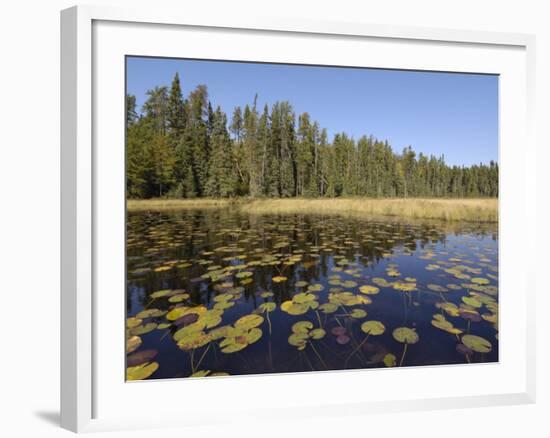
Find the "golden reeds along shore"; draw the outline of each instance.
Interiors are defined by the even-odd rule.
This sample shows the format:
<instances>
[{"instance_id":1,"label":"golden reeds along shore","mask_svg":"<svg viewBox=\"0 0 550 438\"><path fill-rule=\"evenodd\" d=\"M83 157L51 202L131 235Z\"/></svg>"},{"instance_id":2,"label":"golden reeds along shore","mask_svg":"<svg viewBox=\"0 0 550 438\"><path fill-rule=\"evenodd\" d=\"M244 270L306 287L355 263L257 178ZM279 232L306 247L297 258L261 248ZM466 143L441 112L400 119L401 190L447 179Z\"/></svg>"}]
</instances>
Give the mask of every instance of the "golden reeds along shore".
<instances>
[{"instance_id":1,"label":"golden reeds along shore","mask_svg":"<svg viewBox=\"0 0 550 438\"><path fill-rule=\"evenodd\" d=\"M219 208L234 208L249 214L304 214L308 213L323 214L335 214L347 216L386 216L416 219L433 219L454 222L460 221L492 223L498 222L498 198L492 198L316 198L288 198L284 199L274 198L261 199L241 198L228 199L196 198L194 199L149 199L145 200L129 199L127 203L127 211L194 209Z\"/></svg>"}]
</instances>

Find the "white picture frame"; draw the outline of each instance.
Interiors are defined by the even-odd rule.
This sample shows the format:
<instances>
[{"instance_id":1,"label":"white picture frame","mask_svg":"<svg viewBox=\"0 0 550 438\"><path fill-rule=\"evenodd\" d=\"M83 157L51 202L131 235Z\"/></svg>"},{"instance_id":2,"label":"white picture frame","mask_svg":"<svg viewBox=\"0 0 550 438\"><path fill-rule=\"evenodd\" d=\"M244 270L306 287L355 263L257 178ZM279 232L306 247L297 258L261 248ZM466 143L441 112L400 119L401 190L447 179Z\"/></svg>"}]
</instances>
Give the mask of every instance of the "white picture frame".
<instances>
[{"instance_id":1,"label":"white picture frame","mask_svg":"<svg viewBox=\"0 0 550 438\"><path fill-rule=\"evenodd\" d=\"M536 233L535 202L535 142L533 136L535 36L528 35L380 25L250 17L227 20L223 17L190 15L183 11L152 8L141 10L88 6L77 6L61 12L61 348L61 426L76 432L198 424L209 419L205 415L182 416L159 407L158 412L142 415L131 409L116 409L141 393L160 398L174 385L184 386L202 400L199 391L216 391L222 394L253 394L259 383L272 390L271 406L248 406L246 416L263 417L268 407L293 418L295 404L284 400L284 387L290 382L308 396L300 403L302 414L321 416L411 410L531 403L535 401L535 369L534 312L535 274L529 265L514 259L514 251L533 251ZM178 48L161 43L168 33L171 38L191 37L198 31L205 46L196 46L192 56L214 59L221 52L216 39L231 34L234 40L250 42L250 54L230 53L227 58L346 65L344 50L338 48L357 45L375 54L367 66L393 68L496 73L504 78L500 93L501 224L501 283L503 312L501 334L503 348L511 339L518 348L513 359L504 348L499 364L474 368L481 377L476 392L466 384L427 389L421 385L431 379L472 379L459 367L419 367L415 369L310 373L292 375L231 377L220 379L126 383L119 370L124 354L120 350L120 361L111 357L123 343L120 306L125 298L119 270L110 272L107 264L120 268L124 251L120 246L120 223L124 216L123 177L123 114L124 78L120 76L121 54L179 56ZM328 390L349 382L352 375L356 384L368 380L372 395L359 394L327 403L314 391L321 378ZM301 38L319 57L303 61L292 53L280 54L275 47ZM406 377L415 382L405 390L380 397L372 376L382 371L377 379L398 381ZM120 296L120 302L112 310L105 308L101 295L109 283ZM508 329L513 308L506 302L506 290L514 288L520 295L514 305L517 312L514 332ZM254 40L261 39L271 49L264 59L254 53ZM115 156L105 160L105 145L112 143ZM231 412L219 412L218 422L231 421ZM120 330L120 337L110 341L105 334ZM150 43L146 45L138 36L147 31ZM406 55L415 47L419 60ZM513 236L522 224L522 239ZM521 148L513 147L521 138ZM514 272L505 268L515 264Z\"/></svg>"}]
</instances>

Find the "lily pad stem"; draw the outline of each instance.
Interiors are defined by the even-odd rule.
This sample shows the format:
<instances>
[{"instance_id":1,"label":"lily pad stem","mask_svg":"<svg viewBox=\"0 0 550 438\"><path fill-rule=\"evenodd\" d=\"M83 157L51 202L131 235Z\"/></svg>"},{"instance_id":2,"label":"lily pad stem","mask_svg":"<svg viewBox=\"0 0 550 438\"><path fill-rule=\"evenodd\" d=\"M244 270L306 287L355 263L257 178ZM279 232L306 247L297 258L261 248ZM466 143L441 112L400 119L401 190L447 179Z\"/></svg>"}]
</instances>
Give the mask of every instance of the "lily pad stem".
<instances>
[{"instance_id":1,"label":"lily pad stem","mask_svg":"<svg viewBox=\"0 0 550 438\"><path fill-rule=\"evenodd\" d=\"M209 343L206 349L205 349L198 362L196 366L196 368L199 368L204 358L210 347L210 345Z\"/></svg>"},{"instance_id":2,"label":"lily pad stem","mask_svg":"<svg viewBox=\"0 0 550 438\"><path fill-rule=\"evenodd\" d=\"M311 341L309 343L311 346L314 352L317 356L320 361L325 368L326 369L328 368L326 364Z\"/></svg>"},{"instance_id":3,"label":"lily pad stem","mask_svg":"<svg viewBox=\"0 0 550 438\"><path fill-rule=\"evenodd\" d=\"M272 332L272 327L269 315L269 312L266 312L266 316L268 324L269 329L269 333L271 336Z\"/></svg>"},{"instance_id":4,"label":"lily pad stem","mask_svg":"<svg viewBox=\"0 0 550 438\"><path fill-rule=\"evenodd\" d=\"M408 344L406 343L404 343L404 347L400 362L399 366L401 367L403 364L404 360L407 350Z\"/></svg>"},{"instance_id":5,"label":"lily pad stem","mask_svg":"<svg viewBox=\"0 0 550 438\"><path fill-rule=\"evenodd\" d=\"M369 339L370 333L368 333L364 340L355 348L347 358L345 362L346 367L348 362L351 358L367 341Z\"/></svg>"},{"instance_id":6,"label":"lily pad stem","mask_svg":"<svg viewBox=\"0 0 550 438\"><path fill-rule=\"evenodd\" d=\"M192 349L190 355L190 361L192 373L196 372L195 371L194 360L194 349Z\"/></svg>"},{"instance_id":7,"label":"lily pad stem","mask_svg":"<svg viewBox=\"0 0 550 438\"><path fill-rule=\"evenodd\" d=\"M316 309L315 312L317 316L320 327L321 328L323 328L323 323L322 323L320 315L318 311Z\"/></svg>"}]
</instances>

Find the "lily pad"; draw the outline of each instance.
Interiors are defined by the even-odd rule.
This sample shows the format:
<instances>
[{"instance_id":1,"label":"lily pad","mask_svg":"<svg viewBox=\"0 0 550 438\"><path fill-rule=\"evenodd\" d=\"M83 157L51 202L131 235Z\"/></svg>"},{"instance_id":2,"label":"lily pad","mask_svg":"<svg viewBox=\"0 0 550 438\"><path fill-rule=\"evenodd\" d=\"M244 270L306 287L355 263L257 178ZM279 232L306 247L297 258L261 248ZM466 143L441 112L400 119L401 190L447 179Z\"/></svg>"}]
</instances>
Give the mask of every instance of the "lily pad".
<instances>
[{"instance_id":1,"label":"lily pad","mask_svg":"<svg viewBox=\"0 0 550 438\"><path fill-rule=\"evenodd\" d=\"M346 327L338 326L331 329L331 333L336 336L339 336L345 334L347 331Z\"/></svg>"},{"instance_id":2,"label":"lily pad","mask_svg":"<svg viewBox=\"0 0 550 438\"><path fill-rule=\"evenodd\" d=\"M350 337L345 334L342 334L336 337L336 342L341 345L345 345L349 343L351 339Z\"/></svg>"},{"instance_id":3,"label":"lily pad","mask_svg":"<svg viewBox=\"0 0 550 438\"><path fill-rule=\"evenodd\" d=\"M458 343L456 347L456 351L461 354L465 355L469 355L474 353L474 351L465 345L461 343Z\"/></svg>"},{"instance_id":4,"label":"lily pad","mask_svg":"<svg viewBox=\"0 0 550 438\"><path fill-rule=\"evenodd\" d=\"M128 381L143 380L149 377L159 368L159 364L156 362L152 362L150 363L146 363L131 367L128 367L126 371L126 377Z\"/></svg>"},{"instance_id":5,"label":"lily pad","mask_svg":"<svg viewBox=\"0 0 550 438\"><path fill-rule=\"evenodd\" d=\"M311 330L309 333L309 335L312 339L317 340L321 339L326 335L326 331L324 329L320 328L318 328Z\"/></svg>"},{"instance_id":6,"label":"lily pad","mask_svg":"<svg viewBox=\"0 0 550 438\"><path fill-rule=\"evenodd\" d=\"M150 308L152 309L148 309L140 311L136 316L136 318L144 319L154 317L160 317L162 316L167 312L162 310L154 308Z\"/></svg>"},{"instance_id":7,"label":"lily pad","mask_svg":"<svg viewBox=\"0 0 550 438\"><path fill-rule=\"evenodd\" d=\"M126 346L126 351L127 353L131 353L139 348L139 347L142 343L142 339L138 336L131 336L131 337L127 339Z\"/></svg>"},{"instance_id":8,"label":"lily pad","mask_svg":"<svg viewBox=\"0 0 550 438\"><path fill-rule=\"evenodd\" d=\"M359 288L359 291L364 294L371 295L378 294L380 291L381 290L377 287L370 285L364 285Z\"/></svg>"},{"instance_id":9,"label":"lily pad","mask_svg":"<svg viewBox=\"0 0 550 438\"><path fill-rule=\"evenodd\" d=\"M128 355L126 359L126 366L129 367L136 366L147 362L151 362L157 355L159 351L152 349L146 350L141 350L132 354Z\"/></svg>"},{"instance_id":10,"label":"lily pad","mask_svg":"<svg viewBox=\"0 0 550 438\"><path fill-rule=\"evenodd\" d=\"M294 333L290 335L288 339L288 343L293 346L298 348L298 350L304 350L307 345L307 339L308 337L307 333Z\"/></svg>"},{"instance_id":11,"label":"lily pad","mask_svg":"<svg viewBox=\"0 0 550 438\"><path fill-rule=\"evenodd\" d=\"M157 326L157 324L153 322L149 322L149 323L135 327L130 330L131 335L142 335L150 332L154 330Z\"/></svg>"},{"instance_id":12,"label":"lily pad","mask_svg":"<svg viewBox=\"0 0 550 438\"><path fill-rule=\"evenodd\" d=\"M396 356L390 353L389 353L384 356L383 361L386 367L395 367L397 364Z\"/></svg>"},{"instance_id":13,"label":"lily pad","mask_svg":"<svg viewBox=\"0 0 550 438\"><path fill-rule=\"evenodd\" d=\"M462 337L462 343L472 350L476 352L483 353L489 353L492 349L492 344L487 340L479 336L467 334Z\"/></svg>"},{"instance_id":14,"label":"lily pad","mask_svg":"<svg viewBox=\"0 0 550 438\"><path fill-rule=\"evenodd\" d=\"M482 303L474 298L466 296L464 297L462 297L462 301L466 304L475 308L480 308L482 305Z\"/></svg>"},{"instance_id":15,"label":"lily pad","mask_svg":"<svg viewBox=\"0 0 550 438\"><path fill-rule=\"evenodd\" d=\"M276 308L276 304L273 302L265 302L258 306L258 310L263 313L270 312L274 311Z\"/></svg>"},{"instance_id":16,"label":"lily pad","mask_svg":"<svg viewBox=\"0 0 550 438\"><path fill-rule=\"evenodd\" d=\"M418 342L419 337L415 330L407 327L399 327L394 330L392 334L395 340L402 343L410 344L414 344Z\"/></svg>"},{"instance_id":17,"label":"lily pad","mask_svg":"<svg viewBox=\"0 0 550 438\"><path fill-rule=\"evenodd\" d=\"M171 294L172 290L170 289L164 289L166 290L162 290L156 291L150 294L149 296L151 299L155 299L167 296Z\"/></svg>"},{"instance_id":18,"label":"lily pad","mask_svg":"<svg viewBox=\"0 0 550 438\"><path fill-rule=\"evenodd\" d=\"M237 329L238 328L245 330L249 330L253 328L257 327L263 323L264 319L262 316L255 314L250 314L242 317L237 320L234 325Z\"/></svg>"},{"instance_id":19,"label":"lily pad","mask_svg":"<svg viewBox=\"0 0 550 438\"><path fill-rule=\"evenodd\" d=\"M327 314L334 313L338 308L338 306L336 304L332 303L324 303L319 306L319 310Z\"/></svg>"},{"instance_id":20,"label":"lily pad","mask_svg":"<svg viewBox=\"0 0 550 438\"><path fill-rule=\"evenodd\" d=\"M189 377L205 377L209 375L210 374L210 370L199 370L190 375Z\"/></svg>"},{"instance_id":21,"label":"lily pad","mask_svg":"<svg viewBox=\"0 0 550 438\"><path fill-rule=\"evenodd\" d=\"M459 329L454 327L452 323L446 320L444 316L440 314L436 314L431 322L432 325L437 328L447 332L455 335L463 333L461 332L463 331Z\"/></svg>"},{"instance_id":22,"label":"lily pad","mask_svg":"<svg viewBox=\"0 0 550 438\"><path fill-rule=\"evenodd\" d=\"M294 323L292 327L292 331L293 333L302 334L307 334L313 327L314 326L312 322L308 321L301 321Z\"/></svg>"},{"instance_id":23,"label":"lily pad","mask_svg":"<svg viewBox=\"0 0 550 438\"><path fill-rule=\"evenodd\" d=\"M351 315L349 316L356 319L360 319L363 318L367 316L367 312L365 310L356 308L351 311L349 315Z\"/></svg>"},{"instance_id":24,"label":"lily pad","mask_svg":"<svg viewBox=\"0 0 550 438\"><path fill-rule=\"evenodd\" d=\"M130 329L132 329L141 325L142 321L142 319L135 317L131 317L126 319L126 326Z\"/></svg>"},{"instance_id":25,"label":"lily pad","mask_svg":"<svg viewBox=\"0 0 550 438\"><path fill-rule=\"evenodd\" d=\"M361 326L361 330L365 333L374 336L383 334L385 332L385 328L384 324L379 321L373 320L372 320L364 322Z\"/></svg>"}]
</instances>

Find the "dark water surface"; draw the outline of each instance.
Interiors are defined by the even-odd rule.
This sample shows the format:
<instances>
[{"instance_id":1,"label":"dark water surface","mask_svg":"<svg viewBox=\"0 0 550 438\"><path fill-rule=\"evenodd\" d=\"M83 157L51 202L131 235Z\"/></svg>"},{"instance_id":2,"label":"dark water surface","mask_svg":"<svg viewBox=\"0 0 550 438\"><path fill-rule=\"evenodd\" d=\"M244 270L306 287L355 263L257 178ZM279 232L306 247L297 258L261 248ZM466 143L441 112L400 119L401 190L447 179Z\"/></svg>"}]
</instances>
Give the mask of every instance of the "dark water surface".
<instances>
[{"instance_id":1,"label":"dark water surface","mask_svg":"<svg viewBox=\"0 0 550 438\"><path fill-rule=\"evenodd\" d=\"M127 362L129 379L177 378L198 375L249 374L319 370L489 362L498 361L498 225L417 223L310 215L248 216L225 210L209 209L171 212L129 212L127 233Z\"/></svg>"}]
</instances>

